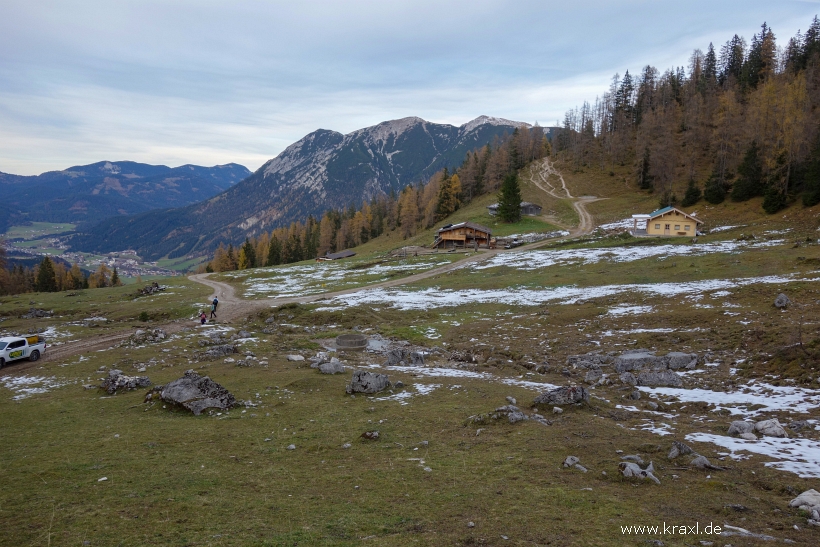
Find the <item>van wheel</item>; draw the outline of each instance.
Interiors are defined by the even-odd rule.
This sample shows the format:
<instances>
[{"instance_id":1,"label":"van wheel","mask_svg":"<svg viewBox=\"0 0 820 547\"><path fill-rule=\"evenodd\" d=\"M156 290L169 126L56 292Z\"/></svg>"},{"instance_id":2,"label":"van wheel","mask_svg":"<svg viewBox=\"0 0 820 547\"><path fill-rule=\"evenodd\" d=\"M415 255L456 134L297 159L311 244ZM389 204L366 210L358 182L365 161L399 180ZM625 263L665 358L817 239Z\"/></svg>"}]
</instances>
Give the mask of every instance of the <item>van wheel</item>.
<instances>
[{"instance_id":1,"label":"van wheel","mask_svg":"<svg viewBox=\"0 0 820 547\"><path fill-rule=\"evenodd\" d=\"M40 356L40 352L36 350L32 352L29 358L30 361L35 361L39 360Z\"/></svg>"}]
</instances>

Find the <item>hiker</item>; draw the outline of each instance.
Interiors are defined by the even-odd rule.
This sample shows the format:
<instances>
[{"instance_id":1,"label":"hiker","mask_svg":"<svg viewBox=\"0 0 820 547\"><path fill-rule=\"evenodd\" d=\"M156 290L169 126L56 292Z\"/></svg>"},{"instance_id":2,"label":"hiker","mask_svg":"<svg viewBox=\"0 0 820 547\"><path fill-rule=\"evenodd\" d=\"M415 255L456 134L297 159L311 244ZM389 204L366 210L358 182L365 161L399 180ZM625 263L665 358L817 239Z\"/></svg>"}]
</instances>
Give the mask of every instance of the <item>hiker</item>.
<instances>
[{"instance_id":1,"label":"hiker","mask_svg":"<svg viewBox=\"0 0 820 547\"><path fill-rule=\"evenodd\" d=\"M204 325L206 324L207 317L205 311L202 311L199 317L200 317L201 324Z\"/></svg>"},{"instance_id":2,"label":"hiker","mask_svg":"<svg viewBox=\"0 0 820 547\"><path fill-rule=\"evenodd\" d=\"M212 302L210 318L215 320L216 316L215 312L218 305L218 300L216 296L215 296Z\"/></svg>"}]
</instances>

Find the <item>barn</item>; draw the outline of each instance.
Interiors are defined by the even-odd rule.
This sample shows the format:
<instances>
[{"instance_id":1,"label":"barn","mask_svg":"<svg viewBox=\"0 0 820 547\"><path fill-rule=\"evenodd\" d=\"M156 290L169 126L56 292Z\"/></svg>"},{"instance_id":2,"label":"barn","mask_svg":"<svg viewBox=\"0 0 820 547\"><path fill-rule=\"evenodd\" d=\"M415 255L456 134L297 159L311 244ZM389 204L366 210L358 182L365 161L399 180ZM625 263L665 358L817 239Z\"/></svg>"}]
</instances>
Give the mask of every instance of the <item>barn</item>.
<instances>
[{"instance_id":1,"label":"barn","mask_svg":"<svg viewBox=\"0 0 820 547\"><path fill-rule=\"evenodd\" d=\"M483 247L488 248L491 240L491 230L484 226L470 222L464 222L456 224L448 224L438 230L436 234L436 238L432 246L434 248L452 249L455 248L472 248Z\"/></svg>"}]
</instances>

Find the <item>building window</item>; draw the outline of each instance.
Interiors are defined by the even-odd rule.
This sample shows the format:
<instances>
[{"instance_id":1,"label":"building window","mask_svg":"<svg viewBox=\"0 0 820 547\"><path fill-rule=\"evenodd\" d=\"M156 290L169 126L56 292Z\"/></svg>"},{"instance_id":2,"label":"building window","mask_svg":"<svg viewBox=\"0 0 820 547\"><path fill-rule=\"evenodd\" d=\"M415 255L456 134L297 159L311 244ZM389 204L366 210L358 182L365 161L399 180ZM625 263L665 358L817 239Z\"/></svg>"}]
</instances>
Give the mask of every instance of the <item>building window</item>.
<instances>
[{"instance_id":1,"label":"building window","mask_svg":"<svg viewBox=\"0 0 820 547\"><path fill-rule=\"evenodd\" d=\"M675 225L675 228L673 229L677 230L675 231L680 230L680 225Z\"/></svg>"},{"instance_id":2,"label":"building window","mask_svg":"<svg viewBox=\"0 0 820 547\"><path fill-rule=\"evenodd\" d=\"M655 229L660 229L660 224L655 224Z\"/></svg>"},{"instance_id":3,"label":"building window","mask_svg":"<svg viewBox=\"0 0 820 547\"><path fill-rule=\"evenodd\" d=\"M689 231L690 229L690 225L685 225L685 231Z\"/></svg>"}]
</instances>

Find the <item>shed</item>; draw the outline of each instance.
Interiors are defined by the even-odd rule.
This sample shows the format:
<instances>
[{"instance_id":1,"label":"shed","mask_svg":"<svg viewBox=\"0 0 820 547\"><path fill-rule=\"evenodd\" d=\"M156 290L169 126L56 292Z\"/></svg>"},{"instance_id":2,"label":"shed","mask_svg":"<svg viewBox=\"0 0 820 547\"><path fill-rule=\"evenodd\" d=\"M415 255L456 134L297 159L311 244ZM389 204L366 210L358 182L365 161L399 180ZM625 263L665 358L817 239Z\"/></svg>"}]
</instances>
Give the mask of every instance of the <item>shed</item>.
<instances>
[{"instance_id":1,"label":"shed","mask_svg":"<svg viewBox=\"0 0 820 547\"><path fill-rule=\"evenodd\" d=\"M327 253L324 258L330 260L336 260L351 257L356 255L355 251L349 250L344 250L334 253Z\"/></svg>"},{"instance_id":2,"label":"shed","mask_svg":"<svg viewBox=\"0 0 820 547\"><path fill-rule=\"evenodd\" d=\"M522 215L531 216L537 216L541 214L542 208L541 206L530 202L521 202L520 209ZM493 216L497 215L498 203L493 204L488 206L487 207L489 214Z\"/></svg>"},{"instance_id":3,"label":"shed","mask_svg":"<svg viewBox=\"0 0 820 547\"><path fill-rule=\"evenodd\" d=\"M437 231L435 240L432 247L449 249L450 248L489 247L491 236L491 230L484 226L470 222L463 222L456 224L449 224L444 226Z\"/></svg>"}]
</instances>

